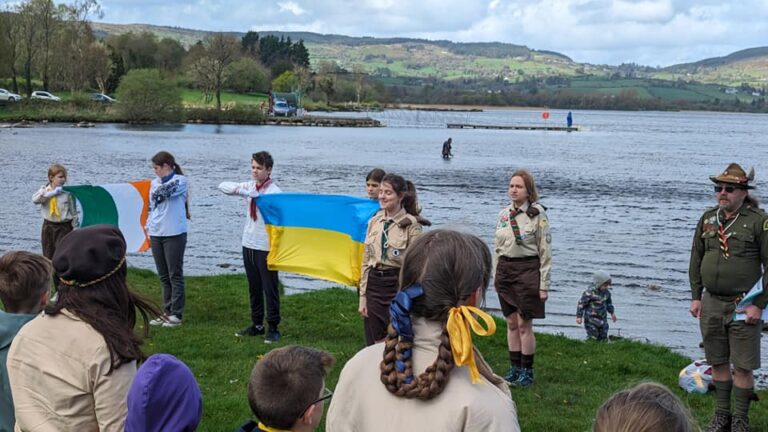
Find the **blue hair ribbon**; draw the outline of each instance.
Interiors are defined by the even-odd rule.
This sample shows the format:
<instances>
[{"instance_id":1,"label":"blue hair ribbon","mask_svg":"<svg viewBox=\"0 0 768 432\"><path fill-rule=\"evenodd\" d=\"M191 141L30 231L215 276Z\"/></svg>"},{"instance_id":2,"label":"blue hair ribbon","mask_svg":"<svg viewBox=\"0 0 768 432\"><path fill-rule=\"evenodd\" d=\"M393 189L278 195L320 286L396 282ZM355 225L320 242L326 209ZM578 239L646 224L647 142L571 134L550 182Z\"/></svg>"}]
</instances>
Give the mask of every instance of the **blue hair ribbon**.
<instances>
[{"instance_id":1,"label":"blue hair ribbon","mask_svg":"<svg viewBox=\"0 0 768 432\"><path fill-rule=\"evenodd\" d=\"M413 300L423 294L423 289L420 284L414 283L407 288L399 292L391 303L389 311L393 328L400 338L405 341L412 342L414 337L410 314L413 304ZM412 349L408 349L401 352L401 359L395 360L395 366L398 372L405 372L405 361L411 357L412 353ZM413 380L413 375L411 374L404 377L404 384L410 384Z\"/></svg>"}]
</instances>

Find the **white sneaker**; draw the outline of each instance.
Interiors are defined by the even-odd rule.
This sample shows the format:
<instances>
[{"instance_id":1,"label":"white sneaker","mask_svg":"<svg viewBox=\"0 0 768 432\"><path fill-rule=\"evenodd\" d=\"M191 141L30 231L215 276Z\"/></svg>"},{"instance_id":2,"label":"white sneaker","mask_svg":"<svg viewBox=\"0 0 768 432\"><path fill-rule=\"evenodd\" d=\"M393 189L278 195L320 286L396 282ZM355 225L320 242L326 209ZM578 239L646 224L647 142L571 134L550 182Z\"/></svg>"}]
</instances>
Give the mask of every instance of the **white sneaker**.
<instances>
[{"instance_id":1,"label":"white sneaker","mask_svg":"<svg viewBox=\"0 0 768 432\"><path fill-rule=\"evenodd\" d=\"M161 325L164 327L176 327L181 325L183 320L175 315L171 315L166 317L166 321Z\"/></svg>"},{"instance_id":2,"label":"white sneaker","mask_svg":"<svg viewBox=\"0 0 768 432\"><path fill-rule=\"evenodd\" d=\"M162 315L155 319L149 321L149 324L152 326L160 326L167 322L167 317L164 315Z\"/></svg>"}]
</instances>

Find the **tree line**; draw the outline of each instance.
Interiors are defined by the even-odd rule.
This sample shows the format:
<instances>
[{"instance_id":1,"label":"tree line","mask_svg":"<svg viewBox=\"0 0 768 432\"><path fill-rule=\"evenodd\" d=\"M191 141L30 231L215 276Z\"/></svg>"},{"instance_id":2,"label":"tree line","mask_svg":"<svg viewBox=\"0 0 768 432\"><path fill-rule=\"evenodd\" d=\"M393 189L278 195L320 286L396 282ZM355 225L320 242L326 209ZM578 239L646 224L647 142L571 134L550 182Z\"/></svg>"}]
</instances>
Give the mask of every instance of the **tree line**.
<instances>
[{"instance_id":1,"label":"tree line","mask_svg":"<svg viewBox=\"0 0 768 432\"><path fill-rule=\"evenodd\" d=\"M116 91L123 77L132 70L157 69L161 78L188 87L201 89L208 100L215 99L217 108L221 109L221 90L231 90L241 93L268 92L274 79L287 72L299 77L309 76L309 53L301 40L294 43L291 39L269 35L261 37L255 32L248 32L241 39L226 33L214 33L190 47L185 47L176 40L169 38L159 38L151 33L126 33L99 39L94 35L90 20L94 17L103 17L99 0L72 0L68 3L57 4L50 0L25 0L7 5L0 11L0 76L8 78L12 91L18 93L21 88L28 98L38 85L45 91L59 90L82 91L97 89L103 93L112 93Z\"/></svg>"}]
</instances>

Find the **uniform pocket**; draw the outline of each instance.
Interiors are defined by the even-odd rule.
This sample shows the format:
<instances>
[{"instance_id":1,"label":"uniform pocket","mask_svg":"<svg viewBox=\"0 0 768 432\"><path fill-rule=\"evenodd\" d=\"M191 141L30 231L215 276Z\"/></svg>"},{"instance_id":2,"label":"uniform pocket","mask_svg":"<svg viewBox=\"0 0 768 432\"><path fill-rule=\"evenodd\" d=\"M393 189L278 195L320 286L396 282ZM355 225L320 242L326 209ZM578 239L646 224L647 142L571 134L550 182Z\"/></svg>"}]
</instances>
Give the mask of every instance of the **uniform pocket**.
<instances>
[{"instance_id":1,"label":"uniform pocket","mask_svg":"<svg viewBox=\"0 0 768 432\"><path fill-rule=\"evenodd\" d=\"M751 233L740 231L733 232L728 240L729 249L735 254L740 255L749 250L756 250L755 237Z\"/></svg>"}]
</instances>

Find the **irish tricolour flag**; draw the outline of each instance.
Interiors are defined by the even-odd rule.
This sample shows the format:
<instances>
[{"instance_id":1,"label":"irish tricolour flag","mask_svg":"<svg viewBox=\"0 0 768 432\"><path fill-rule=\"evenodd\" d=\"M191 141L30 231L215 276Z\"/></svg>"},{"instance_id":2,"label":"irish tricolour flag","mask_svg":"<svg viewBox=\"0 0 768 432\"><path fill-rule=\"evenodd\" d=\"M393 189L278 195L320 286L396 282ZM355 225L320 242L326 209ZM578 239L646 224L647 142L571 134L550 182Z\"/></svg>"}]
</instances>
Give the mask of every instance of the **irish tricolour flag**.
<instances>
[{"instance_id":1,"label":"irish tricolour flag","mask_svg":"<svg viewBox=\"0 0 768 432\"><path fill-rule=\"evenodd\" d=\"M99 224L109 224L117 226L122 232L126 240L128 252L140 252L151 248L145 229L149 208L148 201L151 180L142 180L126 183L110 184L95 186L86 185L70 186L65 186L64 190L72 194L78 201L81 209L80 226L82 227Z\"/></svg>"}]
</instances>

